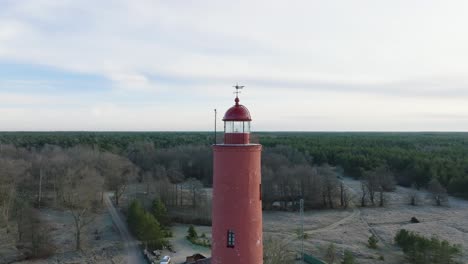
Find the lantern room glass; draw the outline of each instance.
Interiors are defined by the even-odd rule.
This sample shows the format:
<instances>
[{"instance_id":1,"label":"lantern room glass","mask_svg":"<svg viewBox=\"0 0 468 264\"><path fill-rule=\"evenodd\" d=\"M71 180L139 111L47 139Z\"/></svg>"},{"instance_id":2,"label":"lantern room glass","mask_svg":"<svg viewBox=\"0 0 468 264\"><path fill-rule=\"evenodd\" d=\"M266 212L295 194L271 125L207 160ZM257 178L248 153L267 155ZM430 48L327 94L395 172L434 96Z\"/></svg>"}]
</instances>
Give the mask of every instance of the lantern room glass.
<instances>
[{"instance_id":1,"label":"lantern room glass","mask_svg":"<svg viewBox=\"0 0 468 264\"><path fill-rule=\"evenodd\" d=\"M250 133L250 121L225 121L225 133Z\"/></svg>"}]
</instances>

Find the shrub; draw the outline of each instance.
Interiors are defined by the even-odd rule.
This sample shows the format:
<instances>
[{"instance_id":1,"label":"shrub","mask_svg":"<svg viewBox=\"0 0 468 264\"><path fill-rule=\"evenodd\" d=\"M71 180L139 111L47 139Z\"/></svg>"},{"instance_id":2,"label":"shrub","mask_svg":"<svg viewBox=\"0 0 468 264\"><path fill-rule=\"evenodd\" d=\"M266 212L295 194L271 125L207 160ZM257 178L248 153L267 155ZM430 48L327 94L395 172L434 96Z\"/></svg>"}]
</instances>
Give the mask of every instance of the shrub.
<instances>
[{"instance_id":1,"label":"shrub","mask_svg":"<svg viewBox=\"0 0 468 264\"><path fill-rule=\"evenodd\" d=\"M194 239L198 238L198 235L193 225L190 225L188 229L188 232L187 239Z\"/></svg>"},{"instance_id":2,"label":"shrub","mask_svg":"<svg viewBox=\"0 0 468 264\"><path fill-rule=\"evenodd\" d=\"M368 247L372 249L377 249L378 247L377 245L378 241L377 237L373 234L369 237L368 242Z\"/></svg>"},{"instance_id":3,"label":"shrub","mask_svg":"<svg viewBox=\"0 0 468 264\"><path fill-rule=\"evenodd\" d=\"M356 262L355 263L355 258L351 251L347 250L345 250L344 254L344 258L342 264L355 264Z\"/></svg>"},{"instance_id":4,"label":"shrub","mask_svg":"<svg viewBox=\"0 0 468 264\"><path fill-rule=\"evenodd\" d=\"M298 238L301 239L301 229L297 228L295 231ZM306 239L310 238L309 237L309 236L308 234L304 232L303 234L303 238Z\"/></svg>"},{"instance_id":5,"label":"shrub","mask_svg":"<svg viewBox=\"0 0 468 264\"><path fill-rule=\"evenodd\" d=\"M451 245L447 240L439 240L436 236L429 239L412 232L402 229L396 234L395 239L396 244L401 247L407 258L410 263L420 264L424 263L431 264L437 264L441 263L448 264L455 263L454 258L461 253L461 247L458 245Z\"/></svg>"},{"instance_id":6,"label":"shrub","mask_svg":"<svg viewBox=\"0 0 468 264\"><path fill-rule=\"evenodd\" d=\"M206 247L211 247L211 243L210 243L209 239L206 239L206 235L204 233L199 237L193 225L190 225L187 232L188 233L186 237L192 244L198 245Z\"/></svg>"}]
</instances>

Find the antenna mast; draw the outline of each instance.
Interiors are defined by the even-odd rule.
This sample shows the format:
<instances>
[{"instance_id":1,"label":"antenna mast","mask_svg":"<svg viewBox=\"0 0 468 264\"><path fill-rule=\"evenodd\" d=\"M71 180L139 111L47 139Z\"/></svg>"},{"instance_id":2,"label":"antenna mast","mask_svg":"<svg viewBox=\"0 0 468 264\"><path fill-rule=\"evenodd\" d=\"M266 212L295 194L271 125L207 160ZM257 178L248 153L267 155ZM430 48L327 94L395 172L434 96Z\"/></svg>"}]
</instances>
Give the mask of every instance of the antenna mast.
<instances>
[{"instance_id":1,"label":"antenna mast","mask_svg":"<svg viewBox=\"0 0 468 264\"><path fill-rule=\"evenodd\" d=\"M214 109L215 118L214 119L214 145L218 144L217 143L217 109Z\"/></svg>"}]
</instances>

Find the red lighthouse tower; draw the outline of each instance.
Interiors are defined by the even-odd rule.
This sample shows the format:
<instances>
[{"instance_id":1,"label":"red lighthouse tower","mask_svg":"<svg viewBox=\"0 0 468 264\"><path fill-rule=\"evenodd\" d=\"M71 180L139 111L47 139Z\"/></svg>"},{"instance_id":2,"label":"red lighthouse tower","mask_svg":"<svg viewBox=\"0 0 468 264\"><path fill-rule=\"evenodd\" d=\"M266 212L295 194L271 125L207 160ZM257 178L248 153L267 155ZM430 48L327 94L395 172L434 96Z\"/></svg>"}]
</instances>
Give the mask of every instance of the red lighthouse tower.
<instances>
[{"instance_id":1,"label":"red lighthouse tower","mask_svg":"<svg viewBox=\"0 0 468 264\"><path fill-rule=\"evenodd\" d=\"M250 127L251 117L247 108L239 103L239 99L236 95L235 104L224 114L224 143L213 145L214 157L213 184L212 247L212 255L211 264L263 264L262 220L261 191L261 144L250 144ZM235 86L238 91L243 87Z\"/></svg>"}]
</instances>

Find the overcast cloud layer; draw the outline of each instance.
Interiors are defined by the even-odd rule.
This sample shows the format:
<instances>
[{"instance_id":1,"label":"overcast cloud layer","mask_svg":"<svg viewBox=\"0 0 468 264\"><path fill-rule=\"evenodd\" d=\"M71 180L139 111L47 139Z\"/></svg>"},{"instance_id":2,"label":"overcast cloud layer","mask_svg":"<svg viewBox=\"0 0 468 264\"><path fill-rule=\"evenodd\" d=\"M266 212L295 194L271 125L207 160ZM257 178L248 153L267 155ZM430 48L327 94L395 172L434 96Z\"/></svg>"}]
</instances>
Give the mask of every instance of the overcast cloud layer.
<instances>
[{"instance_id":1,"label":"overcast cloud layer","mask_svg":"<svg viewBox=\"0 0 468 264\"><path fill-rule=\"evenodd\" d=\"M246 86L240 101L250 108L254 121L253 130L369 131L468 131L468 1L393 0L389 1L362 0L344 1L228 1L80 0L0 0L0 130L212 130L214 107L222 113L233 103L232 85L237 82Z\"/></svg>"}]
</instances>

